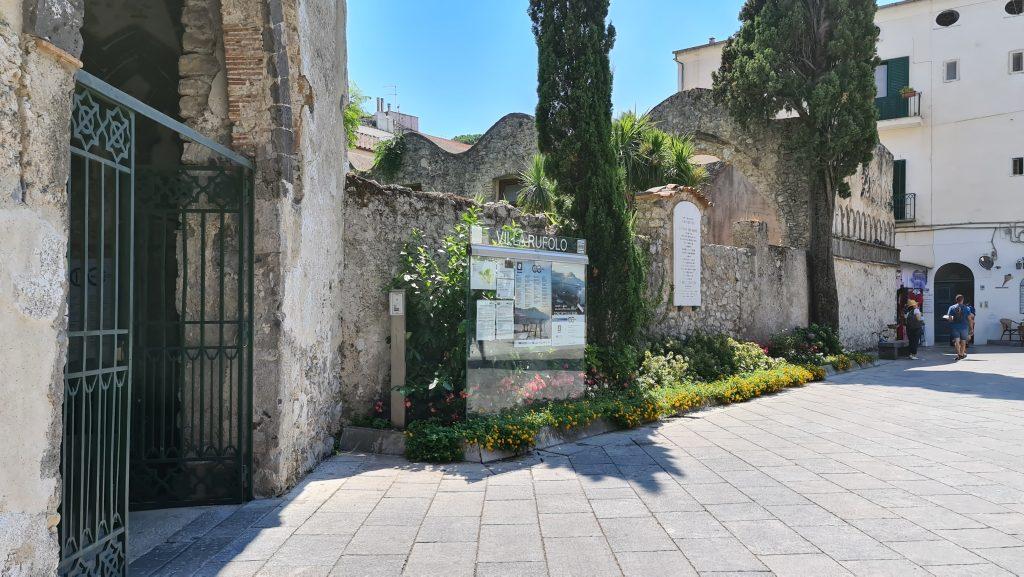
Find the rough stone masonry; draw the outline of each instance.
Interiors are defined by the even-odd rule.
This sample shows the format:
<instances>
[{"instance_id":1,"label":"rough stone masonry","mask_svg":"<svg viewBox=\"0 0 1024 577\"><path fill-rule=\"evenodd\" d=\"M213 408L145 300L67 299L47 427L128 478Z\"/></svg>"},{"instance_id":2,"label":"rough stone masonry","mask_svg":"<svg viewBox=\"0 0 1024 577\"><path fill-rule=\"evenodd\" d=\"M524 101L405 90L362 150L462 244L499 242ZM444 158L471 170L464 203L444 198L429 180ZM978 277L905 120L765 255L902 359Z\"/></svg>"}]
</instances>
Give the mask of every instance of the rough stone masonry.
<instances>
[{"instance_id":1,"label":"rough stone masonry","mask_svg":"<svg viewBox=\"0 0 1024 577\"><path fill-rule=\"evenodd\" d=\"M339 276L344 263L342 210L346 165L342 111L346 83L345 0L183 0L178 66L160 72L178 78L179 116L196 129L250 156L255 162L255 262L254 488L257 495L275 495L286 489L331 451L339 423L342 296ZM74 76L84 49L82 30L88 12L99 19L124 3L79 0L0 0L0 344L0 384L6 402L0 433L13 442L0 447L0 556L3 576L53 575L59 552L55 529L58 524L64 364L67 352L67 277L69 130ZM188 145L182 160L202 161L199 147Z\"/></svg>"}]
</instances>

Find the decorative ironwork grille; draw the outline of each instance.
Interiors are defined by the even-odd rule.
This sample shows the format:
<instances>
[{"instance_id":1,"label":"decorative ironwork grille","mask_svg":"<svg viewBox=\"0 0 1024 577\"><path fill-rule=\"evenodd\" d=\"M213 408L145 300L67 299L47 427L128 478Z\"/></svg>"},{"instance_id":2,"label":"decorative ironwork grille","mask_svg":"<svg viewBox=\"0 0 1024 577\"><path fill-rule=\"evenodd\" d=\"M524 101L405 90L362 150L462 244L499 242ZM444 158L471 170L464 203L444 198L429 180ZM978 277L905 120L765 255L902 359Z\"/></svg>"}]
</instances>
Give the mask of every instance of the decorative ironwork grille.
<instances>
[{"instance_id":1,"label":"decorative ironwork grille","mask_svg":"<svg viewBox=\"0 0 1024 577\"><path fill-rule=\"evenodd\" d=\"M59 575L123 576L126 556L128 406L131 364L133 189L135 115L133 111L83 86L76 87L71 125L71 167L68 185L70 238L68 252L69 285L68 356L64 381L61 518L59 531L62 556Z\"/></svg>"},{"instance_id":2,"label":"decorative ironwork grille","mask_svg":"<svg viewBox=\"0 0 1024 577\"><path fill-rule=\"evenodd\" d=\"M251 371L252 207L249 191L250 172L242 166L228 165L138 170L137 301L130 495L132 509L241 502L248 491Z\"/></svg>"},{"instance_id":3,"label":"decorative ironwork grille","mask_svg":"<svg viewBox=\"0 0 1024 577\"><path fill-rule=\"evenodd\" d=\"M65 381L59 576L123 577L126 573L126 537L129 500L135 508L238 502L250 498L253 262L252 164L249 160L86 73L78 71L71 123L69 198L69 346ZM142 121L154 123L203 148L212 160L208 166L182 166L159 170L136 166L137 124Z\"/></svg>"},{"instance_id":4,"label":"decorative ironwork grille","mask_svg":"<svg viewBox=\"0 0 1024 577\"><path fill-rule=\"evenodd\" d=\"M897 222L910 222L915 220L916 216L916 193L908 193L900 195L895 195L893 199L893 206L894 220Z\"/></svg>"}]
</instances>

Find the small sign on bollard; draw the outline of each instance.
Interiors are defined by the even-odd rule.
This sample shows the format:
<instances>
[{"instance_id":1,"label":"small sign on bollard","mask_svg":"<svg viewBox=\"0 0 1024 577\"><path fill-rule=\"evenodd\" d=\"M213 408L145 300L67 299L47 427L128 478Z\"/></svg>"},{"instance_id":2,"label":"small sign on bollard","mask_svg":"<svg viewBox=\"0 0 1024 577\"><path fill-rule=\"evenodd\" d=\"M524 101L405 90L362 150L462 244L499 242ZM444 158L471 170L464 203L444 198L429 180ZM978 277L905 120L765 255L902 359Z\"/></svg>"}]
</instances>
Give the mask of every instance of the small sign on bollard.
<instances>
[{"instance_id":1,"label":"small sign on bollard","mask_svg":"<svg viewBox=\"0 0 1024 577\"><path fill-rule=\"evenodd\" d=\"M404 396L399 389L405 386L406 370L405 347L406 322L405 311L405 290L392 290L389 294L390 340L391 344L390 355L391 368L390 397L390 415L392 426L397 429L403 429L406 423Z\"/></svg>"}]
</instances>

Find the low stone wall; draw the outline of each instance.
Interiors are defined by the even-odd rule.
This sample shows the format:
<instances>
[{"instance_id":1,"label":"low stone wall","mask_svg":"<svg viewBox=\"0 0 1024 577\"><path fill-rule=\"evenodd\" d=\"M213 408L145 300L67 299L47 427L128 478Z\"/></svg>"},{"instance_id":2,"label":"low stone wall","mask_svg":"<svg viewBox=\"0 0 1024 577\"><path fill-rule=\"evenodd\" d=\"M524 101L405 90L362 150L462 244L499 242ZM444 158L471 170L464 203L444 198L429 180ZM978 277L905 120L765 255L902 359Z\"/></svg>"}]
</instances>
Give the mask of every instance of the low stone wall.
<instances>
[{"instance_id":1,"label":"low stone wall","mask_svg":"<svg viewBox=\"0 0 1024 577\"><path fill-rule=\"evenodd\" d=\"M422 230L425 242L435 246L453 229L461 214L472 206L481 206L483 222L498 226L515 221L527 230L544 230L549 223L545 218L527 215L504 203L489 203L482 206L467 198L452 194L414 191L400 186L379 184L350 174L347 181L344 214L345 265L341 278L342 309L341 369L343 413L347 416L364 414L371 410L374 401L390 387L389 322L387 315L387 288L398 271L401 260L400 253L414 229Z\"/></svg>"},{"instance_id":2,"label":"low stone wall","mask_svg":"<svg viewBox=\"0 0 1024 577\"><path fill-rule=\"evenodd\" d=\"M806 251L795 248L769 245L768 224L758 221L734 222L730 237L737 247L707 243L715 206L708 207L702 214L701 307L676 307L672 305L672 210L677 203L687 200L699 205L704 202L696 191L682 187L664 187L660 193L640 195L638 199L638 227L650 259L649 294L655 308L650 331L654 337L682 337L697 331L718 332L763 343L776 333L809 323ZM893 303L898 284L895 267L890 261L896 249L845 239L836 239L837 255L835 263L839 293L840 335L845 346L856 350L870 348L877 341L877 333L894 320Z\"/></svg>"},{"instance_id":3,"label":"low stone wall","mask_svg":"<svg viewBox=\"0 0 1024 577\"><path fill-rule=\"evenodd\" d=\"M703 243L701 251L701 307L677 307L672 305L672 211L677 202L696 199L690 190L679 187L675 194L643 195L638 198L638 226L650 258L649 294L654 306L651 334L656 337L682 337L697 331L725 333L733 337L764 342L773 334L797 326L807 325L808 288L805 252L798 249L769 245L767 224L755 220L735 223L732 235L739 247ZM702 234L708 231L709 217L706 211L703 216Z\"/></svg>"}]
</instances>

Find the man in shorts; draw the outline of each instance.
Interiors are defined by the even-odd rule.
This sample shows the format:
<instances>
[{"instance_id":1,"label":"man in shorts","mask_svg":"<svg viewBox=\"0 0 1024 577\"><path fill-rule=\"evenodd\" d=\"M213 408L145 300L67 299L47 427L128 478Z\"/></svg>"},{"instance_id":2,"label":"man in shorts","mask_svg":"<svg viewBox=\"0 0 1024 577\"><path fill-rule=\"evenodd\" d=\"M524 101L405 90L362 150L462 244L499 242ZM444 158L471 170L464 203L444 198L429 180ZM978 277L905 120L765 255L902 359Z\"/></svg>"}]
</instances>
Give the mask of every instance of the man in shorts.
<instances>
[{"instance_id":1,"label":"man in shorts","mask_svg":"<svg viewBox=\"0 0 1024 577\"><path fill-rule=\"evenodd\" d=\"M957 356L957 360L963 359L967 356L966 351L968 341L970 337L969 324L970 309L964 303L964 299L963 295L957 295L955 299L955 304L949 308L945 318L950 324L950 337L953 343L953 347Z\"/></svg>"}]
</instances>

